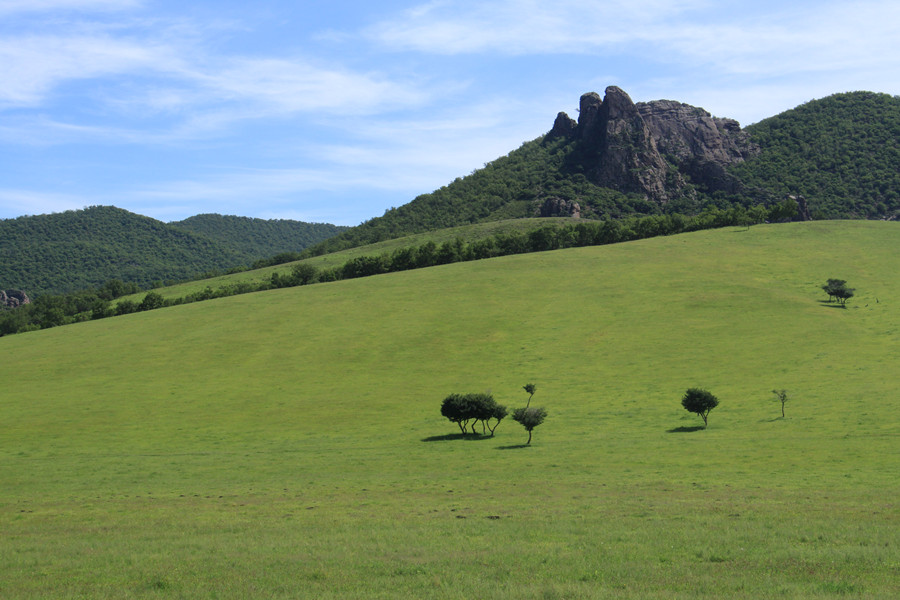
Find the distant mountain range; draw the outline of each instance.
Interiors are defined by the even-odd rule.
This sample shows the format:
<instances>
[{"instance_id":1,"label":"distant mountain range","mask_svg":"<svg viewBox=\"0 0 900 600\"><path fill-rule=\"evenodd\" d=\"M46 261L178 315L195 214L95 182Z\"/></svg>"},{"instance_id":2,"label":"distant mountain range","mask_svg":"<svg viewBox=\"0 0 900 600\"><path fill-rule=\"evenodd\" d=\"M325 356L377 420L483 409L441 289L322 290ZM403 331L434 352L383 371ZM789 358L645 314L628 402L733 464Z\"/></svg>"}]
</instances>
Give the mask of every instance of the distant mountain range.
<instances>
[{"instance_id":1,"label":"distant mountain range","mask_svg":"<svg viewBox=\"0 0 900 600\"><path fill-rule=\"evenodd\" d=\"M559 112L550 131L469 175L353 228L282 220L274 221L207 214L168 224L109 206L0 221L0 289L25 289L31 296L96 287L113 278L145 286L154 282L187 279L209 271L225 271L279 254L296 252L317 255L417 233L473 223L539 216L562 216L589 219L616 219L637 214L696 214L712 207L772 205L791 197L800 201L796 218L897 219L900 215L900 97L868 92L843 93L816 100L742 129L735 120L715 117L702 109L670 100L636 103L620 88L609 87L602 98L594 92L582 95L577 120Z\"/></svg>"},{"instance_id":2,"label":"distant mountain range","mask_svg":"<svg viewBox=\"0 0 900 600\"><path fill-rule=\"evenodd\" d=\"M196 216L180 222L165 223L112 206L95 206L81 210L0 220L0 289L23 289L32 297L46 293L61 293L96 287L113 278L147 287L155 282L183 280L211 271L224 271L284 252L298 252L347 228L326 224L315 224L286 220L267 220L209 214Z\"/></svg>"}]
</instances>

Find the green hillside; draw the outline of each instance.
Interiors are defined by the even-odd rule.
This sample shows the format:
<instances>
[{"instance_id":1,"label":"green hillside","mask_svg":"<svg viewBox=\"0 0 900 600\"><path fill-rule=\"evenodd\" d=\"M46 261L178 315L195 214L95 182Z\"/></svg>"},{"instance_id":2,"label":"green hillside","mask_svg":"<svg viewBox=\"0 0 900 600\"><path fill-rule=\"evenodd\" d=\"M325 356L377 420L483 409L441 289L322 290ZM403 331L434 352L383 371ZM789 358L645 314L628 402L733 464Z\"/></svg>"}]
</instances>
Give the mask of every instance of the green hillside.
<instances>
[{"instance_id":1,"label":"green hillside","mask_svg":"<svg viewBox=\"0 0 900 600\"><path fill-rule=\"evenodd\" d=\"M94 206L81 210L0 220L0 289L24 289L32 298L44 294L57 294L98 287L114 279L147 287L155 282L189 279L211 271L222 271L244 266L281 252L296 252L335 233L344 228L290 221L270 221L213 215L201 215L178 223L168 224L112 206Z\"/></svg>"},{"instance_id":2,"label":"green hillside","mask_svg":"<svg viewBox=\"0 0 900 600\"><path fill-rule=\"evenodd\" d=\"M346 230L349 227L318 223L308 223L299 221L280 219L263 219L213 214L203 214L168 224L205 236L239 252L249 261L266 258L280 253L297 252Z\"/></svg>"},{"instance_id":3,"label":"green hillside","mask_svg":"<svg viewBox=\"0 0 900 600\"><path fill-rule=\"evenodd\" d=\"M748 127L747 131L763 150L757 158L732 168L751 191L759 194L761 200L778 200L789 194L801 194L809 199L811 208L821 218L879 218L900 217L900 97L868 92L855 92L835 95L806 104Z\"/></svg>"},{"instance_id":4,"label":"green hillside","mask_svg":"<svg viewBox=\"0 0 900 600\"><path fill-rule=\"evenodd\" d=\"M0 596L12 598L771 598L896 597L899 554L900 391L896 357L900 354L900 226L881 222L815 222L715 230L621 244L497 258L380 276L238 296L0 338L3 425L0 434ZM488 391L509 408L526 404L525 383L537 384L533 403L550 411L527 448L525 430L507 418L492 438L459 439L457 427L440 416L440 402L447 394ZM691 386L707 387L722 400L705 429L680 406L680 396ZM845 310L829 305L819 287L830 277L844 278L858 291ZM785 388L791 395L785 419L770 390Z\"/></svg>"}]
</instances>

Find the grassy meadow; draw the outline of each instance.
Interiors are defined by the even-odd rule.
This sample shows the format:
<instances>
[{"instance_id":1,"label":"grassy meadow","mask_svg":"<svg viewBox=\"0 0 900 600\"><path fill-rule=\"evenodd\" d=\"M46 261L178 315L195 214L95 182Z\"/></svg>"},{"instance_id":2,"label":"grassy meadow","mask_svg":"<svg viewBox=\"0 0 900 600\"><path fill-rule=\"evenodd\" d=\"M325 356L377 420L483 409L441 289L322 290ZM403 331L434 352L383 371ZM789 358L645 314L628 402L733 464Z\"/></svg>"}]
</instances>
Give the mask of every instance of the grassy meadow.
<instances>
[{"instance_id":1,"label":"grassy meadow","mask_svg":"<svg viewBox=\"0 0 900 600\"><path fill-rule=\"evenodd\" d=\"M261 292L0 338L0 597L6 598L801 598L897 598L900 590L900 223L815 222L714 230L608 246L507 257L333 283ZM488 391L509 408L525 405L525 383L538 385L532 403L550 412L526 448L527 432L507 418L492 437L461 439L457 427L440 416L440 402L447 394ZM706 428L679 404L686 387L706 387L721 399ZM858 292L844 310L828 304L820 286L830 277L846 279ZM787 388L786 418L770 391Z\"/></svg>"},{"instance_id":2,"label":"grassy meadow","mask_svg":"<svg viewBox=\"0 0 900 600\"><path fill-rule=\"evenodd\" d=\"M290 273L294 265L302 263L312 265L321 271L342 266L350 260L363 256L377 256L391 253L400 249L416 247L431 241L438 245L460 238L467 243L514 231L527 232L543 224L578 223L578 220L566 217L515 219L472 224L406 236L313 257L298 261L170 285L154 290L166 299L181 298L204 290L208 287L215 290L232 285L247 283L257 285L271 280L273 274L286 275ZM147 292L141 292L121 298L140 303Z\"/></svg>"}]
</instances>

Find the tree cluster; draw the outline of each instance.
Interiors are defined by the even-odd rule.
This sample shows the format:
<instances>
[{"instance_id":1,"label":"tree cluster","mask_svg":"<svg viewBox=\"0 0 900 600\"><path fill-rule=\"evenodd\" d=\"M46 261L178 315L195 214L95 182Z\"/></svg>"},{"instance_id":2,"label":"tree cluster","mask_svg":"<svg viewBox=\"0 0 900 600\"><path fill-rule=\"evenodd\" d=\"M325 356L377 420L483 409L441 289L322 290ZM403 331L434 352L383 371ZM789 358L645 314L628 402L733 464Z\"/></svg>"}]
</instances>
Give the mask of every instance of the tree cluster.
<instances>
[{"instance_id":1,"label":"tree cluster","mask_svg":"<svg viewBox=\"0 0 900 600\"><path fill-rule=\"evenodd\" d=\"M829 297L829 302L837 301L840 305L844 306L846 305L846 301L854 296L855 288L848 288L846 280L838 279L829 278L825 285L821 286Z\"/></svg>"},{"instance_id":2,"label":"tree cluster","mask_svg":"<svg viewBox=\"0 0 900 600\"><path fill-rule=\"evenodd\" d=\"M476 434L475 428L480 421L483 434L488 429L492 437L498 425L508 414L505 406L498 404L490 394L482 393L471 393L469 394L451 394L444 399L441 406L441 414L449 420L457 424L463 434Z\"/></svg>"},{"instance_id":3,"label":"tree cluster","mask_svg":"<svg viewBox=\"0 0 900 600\"><path fill-rule=\"evenodd\" d=\"M501 420L508 415L507 407L498 404L490 394L451 394L444 399L441 406L441 415L458 425L463 434L477 434L475 428L478 423L482 422L482 435L488 429L492 437ZM527 445L531 443L533 429L542 424L547 415L546 409L539 407L530 407L530 402L536 390L536 386L530 383L525 385L523 389L529 394L528 404L523 408L518 408L513 411L512 416L513 420L521 424L528 433ZM491 419L495 421L492 426Z\"/></svg>"}]
</instances>

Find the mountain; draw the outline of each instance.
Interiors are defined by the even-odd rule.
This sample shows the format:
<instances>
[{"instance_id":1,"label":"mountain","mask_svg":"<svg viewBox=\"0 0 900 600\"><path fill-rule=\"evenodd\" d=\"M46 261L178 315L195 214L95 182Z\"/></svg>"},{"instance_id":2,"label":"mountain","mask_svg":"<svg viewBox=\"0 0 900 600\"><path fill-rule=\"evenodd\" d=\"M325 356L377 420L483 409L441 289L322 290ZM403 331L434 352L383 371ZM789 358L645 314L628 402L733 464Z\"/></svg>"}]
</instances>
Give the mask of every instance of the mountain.
<instances>
[{"instance_id":1,"label":"mountain","mask_svg":"<svg viewBox=\"0 0 900 600\"><path fill-rule=\"evenodd\" d=\"M194 277L207 271L231 269L271 255L276 251L299 250L330 235L339 228L284 221L279 222L204 215L178 223L168 224L118 208L107 206L94 206L81 210L0 220L0 288L25 290L32 297L47 293L61 293L99 286L113 278L147 287L156 281L179 280Z\"/></svg>"},{"instance_id":2,"label":"mountain","mask_svg":"<svg viewBox=\"0 0 900 600\"><path fill-rule=\"evenodd\" d=\"M603 98L593 92L582 95L577 121L560 112L549 132L470 175L323 242L307 252L319 254L419 232L470 223L531 216L575 215L585 218L618 218L628 214L697 213L710 206L776 204L790 195L804 200L815 218L898 218L900 211L900 97L864 92L841 94L814 101L743 129L736 120L715 117L703 109L667 99L635 104L623 90L609 86Z\"/></svg>"}]
</instances>

